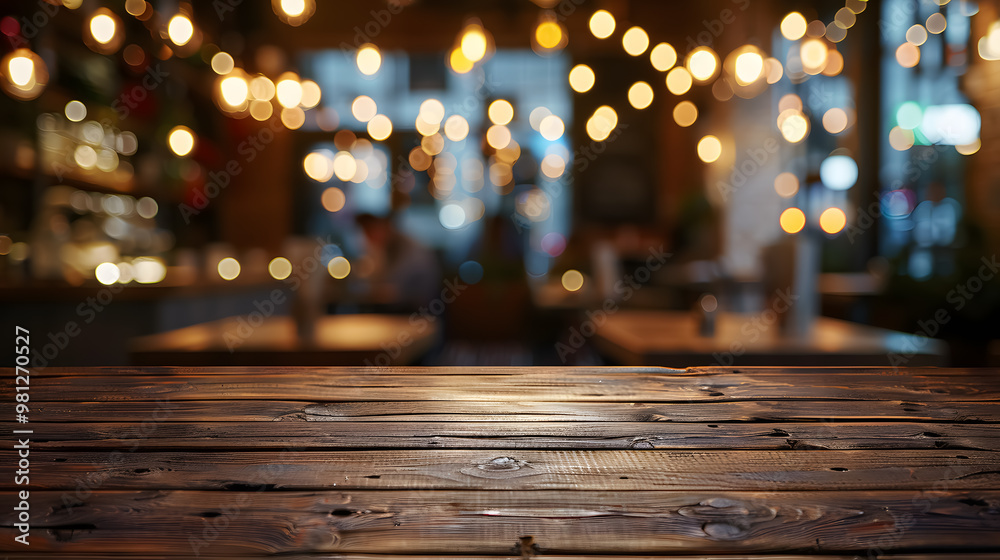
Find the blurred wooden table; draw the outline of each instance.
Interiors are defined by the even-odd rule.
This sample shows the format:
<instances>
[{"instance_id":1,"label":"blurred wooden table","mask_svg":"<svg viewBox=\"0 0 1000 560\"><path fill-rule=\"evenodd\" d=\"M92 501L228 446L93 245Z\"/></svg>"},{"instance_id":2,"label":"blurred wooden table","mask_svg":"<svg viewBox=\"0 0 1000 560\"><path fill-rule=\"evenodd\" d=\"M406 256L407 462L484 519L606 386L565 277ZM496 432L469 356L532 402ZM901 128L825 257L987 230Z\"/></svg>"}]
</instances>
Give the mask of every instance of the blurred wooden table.
<instances>
[{"instance_id":1,"label":"blurred wooden table","mask_svg":"<svg viewBox=\"0 0 1000 560\"><path fill-rule=\"evenodd\" d=\"M677 367L708 365L768 365L783 366L824 365L851 366L938 366L946 364L947 346L941 341L819 316L812 331L804 336L787 336L780 333L777 323L767 323L763 317L731 314L718 314L714 336L700 336L697 319L693 313L670 311L642 311L622 310L608 316L603 324L597 325L593 340L599 351L620 364Z\"/></svg>"},{"instance_id":2,"label":"blurred wooden table","mask_svg":"<svg viewBox=\"0 0 1000 560\"><path fill-rule=\"evenodd\" d=\"M244 318L229 318L133 339L130 348L130 362L137 365L370 365L378 366L413 364L433 346L438 332L437 323L424 320L411 322L409 316L373 314L325 315L317 321L315 344L303 344L298 338L292 317L269 317L255 328Z\"/></svg>"},{"instance_id":3,"label":"blurred wooden table","mask_svg":"<svg viewBox=\"0 0 1000 560\"><path fill-rule=\"evenodd\" d=\"M683 370L650 368L149 368L44 369L31 375L30 423L0 425L11 443L0 449L0 459L12 473L18 460L14 437L30 437L30 548L15 542L14 476L0 477L0 548L9 559L279 558L302 560L605 558L767 560L890 558L898 560L995 560L1000 547L1000 377L997 370L833 368L706 368ZM4 403L14 403L14 372L6 368L0 382ZM33 429L31 436L11 436L18 429Z\"/></svg>"}]
</instances>

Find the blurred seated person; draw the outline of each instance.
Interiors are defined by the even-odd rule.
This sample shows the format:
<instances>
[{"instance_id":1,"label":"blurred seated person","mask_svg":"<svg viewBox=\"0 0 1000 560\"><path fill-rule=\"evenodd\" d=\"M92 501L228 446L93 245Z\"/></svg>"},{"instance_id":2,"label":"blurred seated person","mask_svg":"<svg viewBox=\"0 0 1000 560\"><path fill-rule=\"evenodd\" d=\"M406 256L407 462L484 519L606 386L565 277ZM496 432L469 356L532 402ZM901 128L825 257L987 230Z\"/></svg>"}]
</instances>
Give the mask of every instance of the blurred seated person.
<instances>
[{"instance_id":1,"label":"blurred seated person","mask_svg":"<svg viewBox=\"0 0 1000 560\"><path fill-rule=\"evenodd\" d=\"M402 313L409 313L426 306L441 292L441 280L439 264L433 251L396 229L390 217L382 217L366 213L356 216L356 222L364 234L365 252L359 274L367 283L368 303L377 310Z\"/></svg>"}]
</instances>

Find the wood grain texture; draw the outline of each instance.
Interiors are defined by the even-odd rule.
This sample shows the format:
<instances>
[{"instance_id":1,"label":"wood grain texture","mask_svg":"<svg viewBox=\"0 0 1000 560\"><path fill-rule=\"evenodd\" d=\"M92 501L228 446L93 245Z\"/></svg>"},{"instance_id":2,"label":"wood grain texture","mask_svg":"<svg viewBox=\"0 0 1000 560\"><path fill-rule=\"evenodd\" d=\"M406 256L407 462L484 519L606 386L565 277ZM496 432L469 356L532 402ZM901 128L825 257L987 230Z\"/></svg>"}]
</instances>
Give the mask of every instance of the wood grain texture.
<instances>
[{"instance_id":1,"label":"wood grain texture","mask_svg":"<svg viewBox=\"0 0 1000 560\"><path fill-rule=\"evenodd\" d=\"M952 424L901 422L867 423L850 422L830 423L811 422L736 423L546 422L319 422L201 422L193 423L151 421L145 424L114 423L41 424L34 427L33 444L38 449L86 449L90 448L223 450L232 451L286 448L331 449L414 448L434 449L457 448L515 449L757 449L782 450L835 449L971 449L1000 451L1000 426L989 424ZM0 431L18 429L20 425L0 422Z\"/></svg>"},{"instance_id":2,"label":"wood grain texture","mask_svg":"<svg viewBox=\"0 0 1000 560\"><path fill-rule=\"evenodd\" d=\"M307 370L284 376L248 367L238 378L189 374L120 376L104 375L41 377L32 384L33 398L43 401L124 401L165 399L178 400L287 400L332 402L373 401L453 400L486 402L501 400L564 402L712 402L736 400L817 400L851 400L1000 401L1000 387L977 378L908 375L844 374L835 373L818 376L754 376L746 373L709 375L696 377L641 373L626 375L575 373L569 368L559 374L531 375L486 374L472 375L436 375L417 373L406 375L383 375L375 371L344 376L329 376ZM0 379L0 390L13 391L13 377Z\"/></svg>"},{"instance_id":3,"label":"wood grain texture","mask_svg":"<svg viewBox=\"0 0 1000 560\"><path fill-rule=\"evenodd\" d=\"M34 492L33 551L74 553L139 553L154 550L171 554L253 555L310 552L343 552L409 554L508 554L526 537L531 537L539 553L560 554L700 553L775 552L855 552L877 547L883 550L943 549L976 552L1000 549L1000 491L938 492L891 491L879 492L678 492L656 491L616 492L505 491L212 492L149 490L145 491L96 491L82 505L66 506L60 492ZM0 511L0 550L13 551L12 512Z\"/></svg>"},{"instance_id":4,"label":"wood grain texture","mask_svg":"<svg viewBox=\"0 0 1000 560\"><path fill-rule=\"evenodd\" d=\"M706 423L795 421L799 422L884 421L979 423L1000 423L1000 402L866 400L860 401L788 400L764 400L698 403L631 403L551 402L420 401L325 403L306 401L245 400L237 401L193 401L173 400L168 397L159 401L90 402L33 402L33 423L104 422L111 418L121 422L269 422L273 421L402 422L559 422L566 421L607 422L691 422Z\"/></svg>"},{"instance_id":5,"label":"wood grain texture","mask_svg":"<svg viewBox=\"0 0 1000 560\"><path fill-rule=\"evenodd\" d=\"M991 489L1000 486L1000 452L924 450L914 451L801 451L794 453L775 451L581 451L403 450L320 452L300 450L290 446L282 451L233 453L229 452L33 452L32 489L75 490L79 487L106 490L157 488L161 490L220 490L265 487L276 490L380 489L385 490L427 489L440 490L742 490L896 490L932 488L955 490ZM15 452L2 451L0 463L16 464ZM0 479L0 489L15 489L11 481Z\"/></svg>"},{"instance_id":6,"label":"wood grain texture","mask_svg":"<svg viewBox=\"0 0 1000 560\"><path fill-rule=\"evenodd\" d=\"M569 558L756 560L856 559L937 560L995 560L1000 554L1000 378L991 370L848 368L380 368L151 368L48 369L32 377L30 425L0 422L2 432L31 427L31 555L15 542L11 507L0 507L0 550L29 558L136 559L281 557L302 560ZM13 374L0 378L0 415L13 419ZM13 502L13 477L0 478L0 505ZM0 464L15 465L15 450L0 447Z\"/></svg>"}]
</instances>

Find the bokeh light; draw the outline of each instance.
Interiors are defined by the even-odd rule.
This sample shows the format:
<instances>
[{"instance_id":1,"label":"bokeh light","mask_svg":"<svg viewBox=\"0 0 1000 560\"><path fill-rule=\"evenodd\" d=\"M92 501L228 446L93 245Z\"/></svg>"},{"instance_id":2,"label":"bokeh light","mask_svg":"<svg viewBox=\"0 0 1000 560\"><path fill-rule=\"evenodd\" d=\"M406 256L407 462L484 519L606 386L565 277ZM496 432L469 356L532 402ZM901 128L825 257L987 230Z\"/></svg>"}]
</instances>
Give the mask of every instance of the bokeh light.
<instances>
[{"instance_id":1,"label":"bokeh light","mask_svg":"<svg viewBox=\"0 0 1000 560\"><path fill-rule=\"evenodd\" d=\"M822 211L819 220L820 227L826 234L836 234L843 230L846 225L846 215L840 208L832 207Z\"/></svg>"},{"instance_id":2,"label":"bokeh light","mask_svg":"<svg viewBox=\"0 0 1000 560\"><path fill-rule=\"evenodd\" d=\"M330 260L327 266L328 272L333 278L340 280L345 278L351 273L351 264L344 256L337 256Z\"/></svg>"},{"instance_id":3,"label":"bokeh light","mask_svg":"<svg viewBox=\"0 0 1000 560\"><path fill-rule=\"evenodd\" d=\"M652 64L655 69L661 72L666 72L676 64L677 60L677 53L673 46L666 42L657 44L650 52L650 59Z\"/></svg>"},{"instance_id":4,"label":"bokeh light","mask_svg":"<svg viewBox=\"0 0 1000 560\"><path fill-rule=\"evenodd\" d=\"M268 269L269 275L276 280L283 280L288 278L292 272L292 266L289 260L283 257L276 257L269 262Z\"/></svg>"},{"instance_id":5,"label":"bokeh light","mask_svg":"<svg viewBox=\"0 0 1000 560\"><path fill-rule=\"evenodd\" d=\"M675 122L682 127L688 127L692 125L697 121L698 115L697 107L690 101L682 101L676 105L673 111L673 117Z\"/></svg>"},{"instance_id":6,"label":"bokeh light","mask_svg":"<svg viewBox=\"0 0 1000 560\"><path fill-rule=\"evenodd\" d=\"M780 30L783 36L790 41L794 41L803 37L806 33L807 23L803 15L798 12L791 12L784 17L780 24Z\"/></svg>"},{"instance_id":7,"label":"bokeh light","mask_svg":"<svg viewBox=\"0 0 1000 560\"><path fill-rule=\"evenodd\" d=\"M241 271L241 264L234 258L228 257L221 260L220 261L217 266L217 270L220 277L225 280L230 281L238 277Z\"/></svg>"},{"instance_id":8,"label":"bokeh light","mask_svg":"<svg viewBox=\"0 0 1000 560\"><path fill-rule=\"evenodd\" d=\"M790 198L794 196L798 193L800 183L798 177L794 174L790 172L782 172L775 178L774 185L775 192L782 198Z\"/></svg>"},{"instance_id":9,"label":"bokeh light","mask_svg":"<svg viewBox=\"0 0 1000 560\"><path fill-rule=\"evenodd\" d=\"M653 102L654 94L652 87L646 82L640 81L632 85L628 92L629 103L635 108L641 110L650 106Z\"/></svg>"},{"instance_id":10,"label":"bokeh light","mask_svg":"<svg viewBox=\"0 0 1000 560\"><path fill-rule=\"evenodd\" d=\"M192 131L188 127L180 125L173 128L168 135L168 143L169 147L174 154L181 157L186 156L193 150L195 143L195 137Z\"/></svg>"},{"instance_id":11,"label":"bokeh light","mask_svg":"<svg viewBox=\"0 0 1000 560\"><path fill-rule=\"evenodd\" d=\"M649 45L649 37L645 30L638 26L634 26L627 30L623 36L622 43L625 50L630 56L638 56L644 53L647 49Z\"/></svg>"},{"instance_id":12,"label":"bokeh light","mask_svg":"<svg viewBox=\"0 0 1000 560\"><path fill-rule=\"evenodd\" d=\"M806 221L805 215L801 209L793 207L787 209L780 214L779 221L780 226L785 233L793 234L797 233L804 228Z\"/></svg>"},{"instance_id":13,"label":"bokeh light","mask_svg":"<svg viewBox=\"0 0 1000 560\"><path fill-rule=\"evenodd\" d=\"M611 13L605 10L597 10L591 17L589 21L589 29L594 36L600 39L605 39L611 36L614 32L616 25L615 19Z\"/></svg>"},{"instance_id":14,"label":"bokeh light","mask_svg":"<svg viewBox=\"0 0 1000 560\"><path fill-rule=\"evenodd\" d=\"M711 163L716 161L722 156L722 145L720 140L716 137L712 135L706 135L698 143L697 148L697 152L700 159L706 163Z\"/></svg>"},{"instance_id":15,"label":"bokeh light","mask_svg":"<svg viewBox=\"0 0 1000 560\"><path fill-rule=\"evenodd\" d=\"M584 93L590 90L595 85L595 74L591 68L584 64L578 64L572 68L569 74L569 83L572 89L579 93Z\"/></svg>"},{"instance_id":16,"label":"bokeh light","mask_svg":"<svg viewBox=\"0 0 1000 560\"><path fill-rule=\"evenodd\" d=\"M579 291L584 286L584 277L582 273L575 269L571 269L564 272L561 278L561 283L564 289L571 292Z\"/></svg>"}]
</instances>

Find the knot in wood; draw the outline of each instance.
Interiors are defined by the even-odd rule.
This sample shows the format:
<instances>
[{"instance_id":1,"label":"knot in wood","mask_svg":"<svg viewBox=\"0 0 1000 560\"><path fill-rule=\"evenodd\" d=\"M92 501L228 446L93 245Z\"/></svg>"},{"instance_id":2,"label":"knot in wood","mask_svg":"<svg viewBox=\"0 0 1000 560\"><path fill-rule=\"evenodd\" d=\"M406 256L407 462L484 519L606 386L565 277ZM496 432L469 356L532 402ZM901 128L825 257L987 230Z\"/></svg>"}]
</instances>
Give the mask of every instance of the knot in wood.
<instances>
[{"instance_id":1,"label":"knot in wood","mask_svg":"<svg viewBox=\"0 0 1000 560\"><path fill-rule=\"evenodd\" d=\"M515 471L526 465L526 463L510 457L497 457L485 463L477 465L479 469L492 472Z\"/></svg>"}]
</instances>

